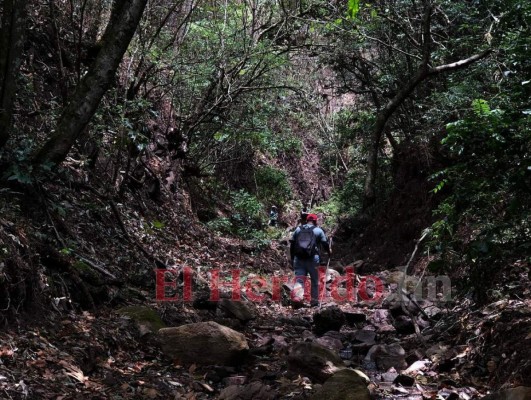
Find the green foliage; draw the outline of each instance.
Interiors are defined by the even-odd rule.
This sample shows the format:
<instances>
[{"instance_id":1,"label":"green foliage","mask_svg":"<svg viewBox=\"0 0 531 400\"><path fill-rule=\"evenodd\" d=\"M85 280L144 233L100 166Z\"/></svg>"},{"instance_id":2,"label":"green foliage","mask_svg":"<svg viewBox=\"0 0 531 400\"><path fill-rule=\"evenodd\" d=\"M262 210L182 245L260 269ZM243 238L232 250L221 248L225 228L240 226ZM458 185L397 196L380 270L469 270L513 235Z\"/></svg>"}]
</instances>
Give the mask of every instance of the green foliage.
<instances>
[{"instance_id":1,"label":"green foliage","mask_svg":"<svg viewBox=\"0 0 531 400\"><path fill-rule=\"evenodd\" d=\"M346 179L342 186L338 192L337 200L339 203L339 212L350 215L356 215L361 209L363 197L363 188L362 177L355 169L351 169L347 175Z\"/></svg>"},{"instance_id":2,"label":"green foliage","mask_svg":"<svg viewBox=\"0 0 531 400\"><path fill-rule=\"evenodd\" d=\"M233 226L230 219L225 217L220 217L222 218L216 218L210 221L206 224L208 228L220 234L232 234L233 232Z\"/></svg>"},{"instance_id":3,"label":"green foliage","mask_svg":"<svg viewBox=\"0 0 531 400\"><path fill-rule=\"evenodd\" d=\"M231 201L234 211L231 217L231 220L236 233L240 236L245 236L260 228L261 226L263 215L263 206L256 197L244 190L231 193Z\"/></svg>"},{"instance_id":4,"label":"green foliage","mask_svg":"<svg viewBox=\"0 0 531 400\"><path fill-rule=\"evenodd\" d=\"M256 197L242 189L240 191L230 192L230 206L232 211L229 217L219 217L207 222L206 226L210 229L220 234L226 234L238 236L247 239L261 238L264 234L261 230L263 226L263 220L265 216L263 206Z\"/></svg>"},{"instance_id":5,"label":"green foliage","mask_svg":"<svg viewBox=\"0 0 531 400\"><path fill-rule=\"evenodd\" d=\"M337 193L330 198L330 199L323 203L313 208L312 211L314 213L322 213L326 218L326 226L330 227L335 225L338 223L339 217L345 211L344 205L338 198Z\"/></svg>"},{"instance_id":6,"label":"green foliage","mask_svg":"<svg viewBox=\"0 0 531 400\"><path fill-rule=\"evenodd\" d=\"M16 181L22 184L32 184L32 167L27 165L27 167L23 164L13 164L6 172L3 178L9 181Z\"/></svg>"},{"instance_id":7,"label":"green foliage","mask_svg":"<svg viewBox=\"0 0 531 400\"><path fill-rule=\"evenodd\" d=\"M432 177L437 184L433 192L446 195L435 212L440 219L434 223L431 245L445 259L450 254L460 253L463 257L453 258L453 262L446 264L447 272L463 262L471 268L465 285L474 289L479 301L488 301L486 288L491 287L496 275L502 266L517 258L528 257L530 246L527 239L531 233L531 163L529 156L531 149L531 120L526 111L528 107L529 89L525 89L518 71L529 66L528 57L524 55L523 49L511 41L507 47L515 51L511 54L514 69L510 75L514 75L497 88L498 93L490 99L474 99L468 111L459 119L446 125L446 134L442 143L451 162L450 166ZM528 39L507 31L507 36L525 43ZM469 232L465 237L457 231L464 228Z\"/></svg>"},{"instance_id":8,"label":"green foliage","mask_svg":"<svg viewBox=\"0 0 531 400\"><path fill-rule=\"evenodd\" d=\"M490 114L491 112L490 108L487 101L482 99L475 99L472 103L472 107L477 116L486 116Z\"/></svg>"},{"instance_id":9,"label":"green foliage","mask_svg":"<svg viewBox=\"0 0 531 400\"><path fill-rule=\"evenodd\" d=\"M347 14L349 19L355 19L359 11L360 7L359 0L348 0L348 10Z\"/></svg>"},{"instance_id":10,"label":"green foliage","mask_svg":"<svg viewBox=\"0 0 531 400\"><path fill-rule=\"evenodd\" d=\"M255 172L255 180L257 188L257 197L263 202L278 205L282 205L291 198L291 187L286 172L282 170L269 166L259 167Z\"/></svg>"},{"instance_id":11,"label":"green foliage","mask_svg":"<svg viewBox=\"0 0 531 400\"><path fill-rule=\"evenodd\" d=\"M124 315L130 318L136 322L140 325L145 325L155 332L162 328L166 326L156 311L148 307L142 306L128 306L117 310L118 314Z\"/></svg>"},{"instance_id":12,"label":"green foliage","mask_svg":"<svg viewBox=\"0 0 531 400\"><path fill-rule=\"evenodd\" d=\"M164 228L165 228L165 223L158 220L155 220L151 222L151 226L155 229L160 230Z\"/></svg>"}]
</instances>

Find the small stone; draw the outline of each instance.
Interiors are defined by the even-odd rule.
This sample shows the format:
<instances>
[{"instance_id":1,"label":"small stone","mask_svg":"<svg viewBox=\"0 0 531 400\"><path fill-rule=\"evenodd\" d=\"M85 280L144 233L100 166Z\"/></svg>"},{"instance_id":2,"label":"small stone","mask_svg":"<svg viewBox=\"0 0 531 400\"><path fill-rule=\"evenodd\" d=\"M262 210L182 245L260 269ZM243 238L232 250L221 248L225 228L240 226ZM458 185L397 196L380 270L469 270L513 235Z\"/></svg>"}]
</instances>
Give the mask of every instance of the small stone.
<instances>
[{"instance_id":1,"label":"small stone","mask_svg":"<svg viewBox=\"0 0 531 400\"><path fill-rule=\"evenodd\" d=\"M343 347L342 341L338 339L330 336L323 336L323 337L315 339L315 341L314 342L319 344L329 349L334 351L338 351L342 349Z\"/></svg>"},{"instance_id":2,"label":"small stone","mask_svg":"<svg viewBox=\"0 0 531 400\"><path fill-rule=\"evenodd\" d=\"M318 334L322 334L329 331L339 331L345 322L345 317L342 311L336 306L332 306L318 311L313 315L313 319L315 327L314 331Z\"/></svg>"},{"instance_id":3,"label":"small stone","mask_svg":"<svg viewBox=\"0 0 531 400\"><path fill-rule=\"evenodd\" d=\"M247 302L241 301L235 301L228 299L223 298L219 301L218 306L218 315L230 318L235 318L244 323L249 321L255 318L255 315L251 308L251 304Z\"/></svg>"},{"instance_id":4,"label":"small stone","mask_svg":"<svg viewBox=\"0 0 531 400\"><path fill-rule=\"evenodd\" d=\"M223 383L225 386L238 385L242 385L246 383L247 381L247 377L245 376L238 375L236 376L230 376L223 379Z\"/></svg>"},{"instance_id":5,"label":"small stone","mask_svg":"<svg viewBox=\"0 0 531 400\"><path fill-rule=\"evenodd\" d=\"M408 365L405 361L405 350L397 343L389 345L376 345L371 347L364 360L365 363L371 362L375 362L379 369L386 370L393 367L398 371L405 369Z\"/></svg>"},{"instance_id":6,"label":"small stone","mask_svg":"<svg viewBox=\"0 0 531 400\"><path fill-rule=\"evenodd\" d=\"M221 377L214 371L208 371L205 375L205 380L210 382L217 383L221 382Z\"/></svg>"},{"instance_id":7,"label":"small stone","mask_svg":"<svg viewBox=\"0 0 531 400\"><path fill-rule=\"evenodd\" d=\"M414 385L415 381L416 380L412 377L407 375L401 374L399 375L397 375L393 382L394 384L398 384L403 386L410 387Z\"/></svg>"},{"instance_id":8,"label":"small stone","mask_svg":"<svg viewBox=\"0 0 531 400\"><path fill-rule=\"evenodd\" d=\"M376 342L376 334L374 331L366 330L360 330L356 332L354 336L354 340L373 346Z\"/></svg>"},{"instance_id":9,"label":"small stone","mask_svg":"<svg viewBox=\"0 0 531 400\"><path fill-rule=\"evenodd\" d=\"M363 323L366 322L367 318L365 314L361 313L349 312L344 312L345 319L347 324L350 326L352 326L359 323Z\"/></svg>"},{"instance_id":10,"label":"small stone","mask_svg":"<svg viewBox=\"0 0 531 400\"><path fill-rule=\"evenodd\" d=\"M394 372L387 372L382 374L381 375L382 381L385 382L394 382L395 380L399 375L398 373Z\"/></svg>"},{"instance_id":11,"label":"small stone","mask_svg":"<svg viewBox=\"0 0 531 400\"><path fill-rule=\"evenodd\" d=\"M410 365L417 361L421 360L423 358L423 354L420 350L416 349L414 350L406 356L406 361L408 365Z\"/></svg>"},{"instance_id":12,"label":"small stone","mask_svg":"<svg viewBox=\"0 0 531 400\"><path fill-rule=\"evenodd\" d=\"M395 318L393 325L396 330L399 334L407 335L415 333L415 327L410 317L404 315L400 315Z\"/></svg>"},{"instance_id":13,"label":"small stone","mask_svg":"<svg viewBox=\"0 0 531 400\"><path fill-rule=\"evenodd\" d=\"M520 386L514 388L503 390L486 396L481 400L527 400L531 399L531 387Z\"/></svg>"},{"instance_id":14,"label":"small stone","mask_svg":"<svg viewBox=\"0 0 531 400\"><path fill-rule=\"evenodd\" d=\"M273 348L275 351L279 351L284 349L288 347L289 346L287 342L286 343L286 338L283 336L277 335L273 335L273 340L274 338L273 344Z\"/></svg>"},{"instance_id":15,"label":"small stone","mask_svg":"<svg viewBox=\"0 0 531 400\"><path fill-rule=\"evenodd\" d=\"M274 392L271 387L264 384L258 381L255 381L243 386L239 385L232 385L225 388L220 392L219 399L222 400L271 400L275 398Z\"/></svg>"}]
</instances>

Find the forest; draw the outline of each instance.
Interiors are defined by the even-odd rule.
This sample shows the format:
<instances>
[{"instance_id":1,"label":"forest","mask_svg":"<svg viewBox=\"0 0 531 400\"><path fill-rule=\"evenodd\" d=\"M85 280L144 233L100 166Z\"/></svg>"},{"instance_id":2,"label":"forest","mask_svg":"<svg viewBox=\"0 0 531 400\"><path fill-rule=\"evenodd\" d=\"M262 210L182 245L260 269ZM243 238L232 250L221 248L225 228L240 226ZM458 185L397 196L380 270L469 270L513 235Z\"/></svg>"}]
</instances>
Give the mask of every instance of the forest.
<instances>
[{"instance_id":1,"label":"forest","mask_svg":"<svg viewBox=\"0 0 531 400\"><path fill-rule=\"evenodd\" d=\"M0 399L207 399L242 400L294 399L527 400L531 392L531 1L521 0L0 0ZM306 232L310 232L309 257L300 251Z\"/></svg>"}]
</instances>

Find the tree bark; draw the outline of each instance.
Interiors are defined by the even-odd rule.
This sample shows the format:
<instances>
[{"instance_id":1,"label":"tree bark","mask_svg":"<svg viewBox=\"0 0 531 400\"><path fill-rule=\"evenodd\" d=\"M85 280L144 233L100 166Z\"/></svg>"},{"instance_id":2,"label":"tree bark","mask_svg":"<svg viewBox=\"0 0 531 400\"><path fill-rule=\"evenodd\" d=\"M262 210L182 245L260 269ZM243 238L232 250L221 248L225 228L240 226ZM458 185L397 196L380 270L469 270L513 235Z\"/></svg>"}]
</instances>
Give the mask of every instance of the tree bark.
<instances>
[{"instance_id":1,"label":"tree bark","mask_svg":"<svg viewBox=\"0 0 531 400\"><path fill-rule=\"evenodd\" d=\"M34 158L34 164L39 165L50 163L56 165L62 162L79 136L85 128L96 111L103 96L110 86L120 63L141 19L147 0L115 0L112 11L110 20L102 38L101 48L93 64L78 85L68 104L62 113L58 121L56 131L52 136L36 154Z\"/></svg>"},{"instance_id":2,"label":"tree bark","mask_svg":"<svg viewBox=\"0 0 531 400\"><path fill-rule=\"evenodd\" d=\"M21 57L24 43L24 39L26 14L26 0L4 0L2 12L2 24L0 32L0 149L5 145L9 138L16 90L16 80L21 61Z\"/></svg>"}]
</instances>

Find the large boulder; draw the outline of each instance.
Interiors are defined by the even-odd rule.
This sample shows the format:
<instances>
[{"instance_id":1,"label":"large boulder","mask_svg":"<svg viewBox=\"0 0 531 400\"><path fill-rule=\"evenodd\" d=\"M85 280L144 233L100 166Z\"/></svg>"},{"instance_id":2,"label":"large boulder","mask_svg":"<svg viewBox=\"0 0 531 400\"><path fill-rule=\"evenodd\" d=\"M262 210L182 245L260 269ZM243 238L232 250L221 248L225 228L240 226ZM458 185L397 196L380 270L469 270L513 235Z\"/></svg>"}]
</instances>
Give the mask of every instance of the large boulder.
<instances>
[{"instance_id":1,"label":"large boulder","mask_svg":"<svg viewBox=\"0 0 531 400\"><path fill-rule=\"evenodd\" d=\"M184 325L179 327L164 328L159 330L159 336L162 349L167 356L182 363L194 363L202 365L232 365L237 364L243 360L248 354L249 347L244 335L227 327L221 325L215 322L210 321Z\"/></svg>"},{"instance_id":2,"label":"large boulder","mask_svg":"<svg viewBox=\"0 0 531 400\"><path fill-rule=\"evenodd\" d=\"M359 374L352 370L348 369L344 369L337 372L325 382L323 386L309 399L314 400L370 400L371 398L369 390L367 388L366 381Z\"/></svg>"},{"instance_id":3,"label":"large boulder","mask_svg":"<svg viewBox=\"0 0 531 400\"><path fill-rule=\"evenodd\" d=\"M323 334L329 331L339 331L345 323L345 317L342 311L336 306L331 306L316 312L313 316L313 320L315 325L314 331L318 334Z\"/></svg>"},{"instance_id":4,"label":"large boulder","mask_svg":"<svg viewBox=\"0 0 531 400\"><path fill-rule=\"evenodd\" d=\"M341 358L336 353L317 343L302 342L294 345L290 350L287 358L288 366L288 373L292 376L302 375L307 377L316 382L323 382L345 366Z\"/></svg>"}]
</instances>

